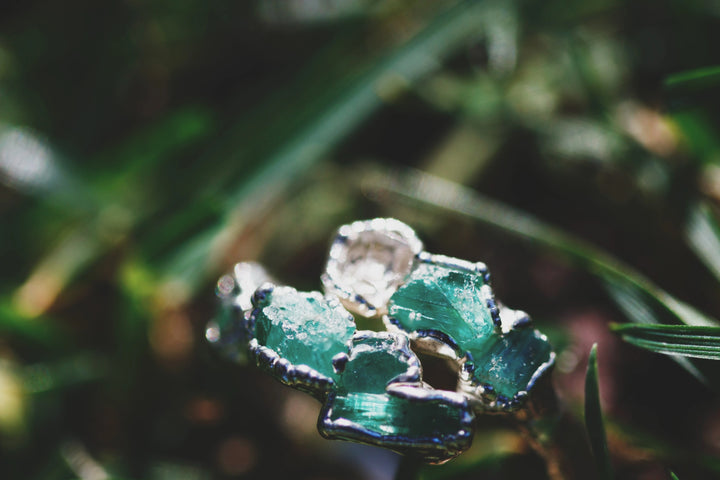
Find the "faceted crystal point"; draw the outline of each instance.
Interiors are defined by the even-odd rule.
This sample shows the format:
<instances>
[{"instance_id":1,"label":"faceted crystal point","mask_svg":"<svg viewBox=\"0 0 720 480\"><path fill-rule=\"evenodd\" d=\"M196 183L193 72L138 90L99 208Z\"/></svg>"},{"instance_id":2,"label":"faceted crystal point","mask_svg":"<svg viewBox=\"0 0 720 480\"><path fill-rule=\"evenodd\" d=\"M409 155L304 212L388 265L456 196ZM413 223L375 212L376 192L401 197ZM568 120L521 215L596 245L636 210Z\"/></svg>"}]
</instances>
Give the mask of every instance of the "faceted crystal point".
<instances>
[{"instance_id":1,"label":"faceted crystal point","mask_svg":"<svg viewBox=\"0 0 720 480\"><path fill-rule=\"evenodd\" d=\"M489 399L490 406L502 409L512 409L521 406L517 403L530 391L536 382L553 364L555 355L546 337L533 328L516 328L507 333L493 335L469 350L472 360L470 368L466 370L461 383L464 390ZM487 386L491 387L492 394L488 397Z\"/></svg>"},{"instance_id":2,"label":"faceted crystal point","mask_svg":"<svg viewBox=\"0 0 720 480\"><path fill-rule=\"evenodd\" d=\"M289 287L277 287L269 290L258 290L253 300L255 307L250 320L251 328L254 324L255 338L258 344L270 350L280 358L285 360L293 366L306 366L325 377L333 379L337 376L333 367L333 358L340 353L348 353L351 339L355 330L354 318L333 298L325 298L318 292L304 293Z\"/></svg>"},{"instance_id":3,"label":"faceted crystal point","mask_svg":"<svg viewBox=\"0 0 720 480\"><path fill-rule=\"evenodd\" d=\"M364 316L371 317L383 314L388 300L411 270L414 257L422 251L422 243L411 228L398 220L377 218L373 220L355 222L340 228L331 247L325 273L322 278L326 291L338 296L349 310Z\"/></svg>"},{"instance_id":4,"label":"faceted crystal point","mask_svg":"<svg viewBox=\"0 0 720 480\"><path fill-rule=\"evenodd\" d=\"M495 303L492 293L483 274L467 269L461 269L441 264L431 263L419 263L405 282L390 299L388 316L391 323L408 333L416 333L421 336L433 334L446 340L459 354L470 345L487 336L493 334L499 322L499 316L493 310Z\"/></svg>"},{"instance_id":5,"label":"faceted crystal point","mask_svg":"<svg viewBox=\"0 0 720 480\"><path fill-rule=\"evenodd\" d=\"M254 291L262 284L272 279L264 268L255 262L242 262L235 265L233 275L224 275L218 280L216 292L221 301L221 305L217 314L207 325L205 334L208 341L219 350L221 354L242 364L247 359L247 344L249 340L244 325L244 315L252 308L251 299Z\"/></svg>"},{"instance_id":6,"label":"faceted crystal point","mask_svg":"<svg viewBox=\"0 0 720 480\"><path fill-rule=\"evenodd\" d=\"M322 411L319 426L321 434L328 438L349 440L386 447L402 452L412 452L430 462L442 462L457 455L470 446L472 438L472 424L474 416L465 398L452 392L437 391L422 385L419 360L409 349L407 337L385 332L358 332L354 337L352 350L337 385L336 391L328 396Z\"/></svg>"}]
</instances>

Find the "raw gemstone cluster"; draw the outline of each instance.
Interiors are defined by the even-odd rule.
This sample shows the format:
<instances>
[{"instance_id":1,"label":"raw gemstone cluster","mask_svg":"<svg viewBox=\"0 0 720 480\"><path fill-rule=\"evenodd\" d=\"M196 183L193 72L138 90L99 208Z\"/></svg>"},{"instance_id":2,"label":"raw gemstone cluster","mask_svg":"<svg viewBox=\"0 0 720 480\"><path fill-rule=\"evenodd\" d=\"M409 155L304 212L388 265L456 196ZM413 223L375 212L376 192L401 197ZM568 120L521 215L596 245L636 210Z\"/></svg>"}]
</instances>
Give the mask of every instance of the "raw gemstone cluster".
<instances>
[{"instance_id":1,"label":"raw gemstone cluster","mask_svg":"<svg viewBox=\"0 0 720 480\"><path fill-rule=\"evenodd\" d=\"M319 424L320 433L329 438L346 439L383 446L403 452L411 451L422 455L427 461L442 462L460 453L471 445L474 414L466 399L456 394L432 391L423 386L419 358L410 350L408 337L400 334L387 332L357 332L351 315L332 297L322 297L318 292L304 293L286 286L259 289L253 300L254 307L247 326L254 331L253 345L259 361L282 382L317 395L324 403ZM413 389L413 395L404 395L391 390L397 384Z\"/></svg>"},{"instance_id":2,"label":"raw gemstone cluster","mask_svg":"<svg viewBox=\"0 0 720 480\"><path fill-rule=\"evenodd\" d=\"M430 462L443 462L467 449L471 443L475 414L486 411L512 411L522 407L537 380L553 366L554 354L545 336L533 328L526 314L506 308L495 301L485 265L423 252L421 243L410 227L394 219L378 219L341 226L332 245L323 281L327 295L264 284L267 274L239 263L233 278L220 280L218 287L227 314L208 326L207 339L225 350L230 343L244 342L257 364L283 383L315 395L323 404L318 427L323 436L382 446L421 456ZM410 347L410 341L415 349L455 360L458 370L458 392L436 390L423 382L421 362ZM350 310L359 316L382 317L388 332L358 331ZM248 293L255 288L251 306Z\"/></svg>"}]
</instances>

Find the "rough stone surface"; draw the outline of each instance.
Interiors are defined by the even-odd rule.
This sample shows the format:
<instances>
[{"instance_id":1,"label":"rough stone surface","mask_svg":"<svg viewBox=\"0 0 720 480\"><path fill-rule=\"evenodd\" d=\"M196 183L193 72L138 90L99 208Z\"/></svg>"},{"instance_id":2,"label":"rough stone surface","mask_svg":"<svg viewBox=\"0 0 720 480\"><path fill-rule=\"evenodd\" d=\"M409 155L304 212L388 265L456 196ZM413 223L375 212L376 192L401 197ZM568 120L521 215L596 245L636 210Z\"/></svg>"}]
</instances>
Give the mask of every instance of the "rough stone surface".
<instances>
[{"instance_id":1,"label":"rough stone surface","mask_svg":"<svg viewBox=\"0 0 720 480\"><path fill-rule=\"evenodd\" d=\"M473 373L473 379L475 383L492 385L496 393L510 399L520 392L528 390L528 384L535 373L541 366L550 360L552 352L551 346L539 332L531 328L523 328L501 335L493 335L488 337L485 342L470 350L474 359L475 369Z\"/></svg>"},{"instance_id":2,"label":"rough stone surface","mask_svg":"<svg viewBox=\"0 0 720 480\"><path fill-rule=\"evenodd\" d=\"M372 337L360 339L356 336L348 362L337 384L336 394L329 397L323 411L323 417L319 427L325 437L347 439L392 448L400 451L420 453L431 461L444 461L458 454L470 445L472 439L471 424L473 415L468 405L453 399L452 395L421 386L418 358L406 348L397 347L402 343L395 334L379 333ZM417 394L412 398L405 398L388 392L387 385L398 385L401 379Z\"/></svg>"},{"instance_id":3,"label":"rough stone surface","mask_svg":"<svg viewBox=\"0 0 720 480\"><path fill-rule=\"evenodd\" d=\"M395 319L404 330L410 332L422 330L436 330L444 333L461 346L491 334L495 328L490 311L487 307L485 295L480 291L484 284L483 277L477 273L462 271L439 265L424 263L415 268L404 285L390 299L389 316Z\"/></svg>"},{"instance_id":4,"label":"rough stone surface","mask_svg":"<svg viewBox=\"0 0 720 480\"><path fill-rule=\"evenodd\" d=\"M404 331L423 337L428 335L428 331L439 332L445 336L432 336L450 344L456 357L468 356L475 369L469 379L473 386L490 386L499 399L505 398L506 402L498 401L497 406L508 405L519 393L528 391L534 376L552 360L552 349L543 335L526 325L503 332L496 328L487 302L489 286L485 286L483 277L479 274L432 263L424 263L417 266L410 275L406 283L391 297L388 316Z\"/></svg>"},{"instance_id":5,"label":"rough stone surface","mask_svg":"<svg viewBox=\"0 0 720 480\"><path fill-rule=\"evenodd\" d=\"M466 413L460 408L436 400L424 401L413 401L384 394L362 393L350 393L336 398L329 419L334 422L343 419L348 420L361 426L373 434L384 437L403 437L409 440L416 439L430 440L435 439L438 443L442 443L444 437L458 436L458 430L463 430L462 419Z\"/></svg>"},{"instance_id":6,"label":"rough stone surface","mask_svg":"<svg viewBox=\"0 0 720 480\"><path fill-rule=\"evenodd\" d=\"M406 373L409 367L408 361L401 352L396 351L396 341L389 335L384 337L374 338L369 338L354 342L349 359L345 367L338 385L338 391L342 394L350 392L363 392L375 394L384 394L388 383L397 377Z\"/></svg>"},{"instance_id":7,"label":"rough stone surface","mask_svg":"<svg viewBox=\"0 0 720 480\"><path fill-rule=\"evenodd\" d=\"M287 287L277 287L268 294L257 305L255 336L259 344L269 348L295 365L306 365L326 376L332 378L336 376L331 361L336 354L349 352L349 342L355 330L353 317L338 304L332 305L317 292L309 293L299 292Z\"/></svg>"}]
</instances>

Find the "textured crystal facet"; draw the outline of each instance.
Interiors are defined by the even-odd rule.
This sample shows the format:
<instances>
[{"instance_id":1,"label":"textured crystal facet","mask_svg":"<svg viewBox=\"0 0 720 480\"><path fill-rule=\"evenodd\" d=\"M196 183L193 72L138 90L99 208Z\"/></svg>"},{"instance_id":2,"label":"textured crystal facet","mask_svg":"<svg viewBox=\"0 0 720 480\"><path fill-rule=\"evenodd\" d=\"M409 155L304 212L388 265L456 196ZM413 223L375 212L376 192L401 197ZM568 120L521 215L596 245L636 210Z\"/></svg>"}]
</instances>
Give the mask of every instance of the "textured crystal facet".
<instances>
[{"instance_id":1,"label":"textured crystal facet","mask_svg":"<svg viewBox=\"0 0 720 480\"><path fill-rule=\"evenodd\" d=\"M335 398L334 406L329 417L330 423L345 420L355 423L375 435L386 437L403 437L410 441L419 439L427 441L435 439L442 445L444 437L456 436L463 430L462 421L467 412L457 406L436 400L414 401L385 394L361 393L350 393Z\"/></svg>"},{"instance_id":2,"label":"textured crystal facet","mask_svg":"<svg viewBox=\"0 0 720 480\"><path fill-rule=\"evenodd\" d=\"M462 349L466 349L475 342L494 332L495 326L487 301L492 295L484 288L485 282L481 274L428 263L421 263L412 272L404 285L391 297L388 315L406 332L427 331L439 331L446 335Z\"/></svg>"},{"instance_id":3,"label":"textured crystal facet","mask_svg":"<svg viewBox=\"0 0 720 480\"><path fill-rule=\"evenodd\" d=\"M321 433L326 437L352 440L422 454L429 461L444 461L460 453L469 446L472 439L472 428L473 413L465 400L453 393L433 390L422 385L418 358L407 347L407 339L400 335L388 333L357 332L348 361L337 384L337 391L328 397L319 426ZM412 391L411 395L404 396L388 386L401 385L401 389Z\"/></svg>"},{"instance_id":4,"label":"textured crystal facet","mask_svg":"<svg viewBox=\"0 0 720 480\"><path fill-rule=\"evenodd\" d=\"M372 316L385 312L385 305L392 294L403 281L411 269L414 257L422 250L422 244L409 227L401 222L390 219L376 219L364 222L356 222L341 228L331 248L323 282L327 291L340 297L347 308L361 315Z\"/></svg>"},{"instance_id":5,"label":"textured crystal facet","mask_svg":"<svg viewBox=\"0 0 720 480\"><path fill-rule=\"evenodd\" d=\"M495 394L511 399L520 393L530 389L532 380L536 373L541 371L553 358L552 349L545 337L536 330L531 328L520 328L501 335L493 335L489 337L481 344L470 350L473 359L474 369L472 376L472 383L482 385L492 385Z\"/></svg>"},{"instance_id":6,"label":"textured crystal facet","mask_svg":"<svg viewBox=\"0 0 720 480\"><path fill-rule=\"evenodd\" d=\"M333 379L336 375L333 368L333 357L340 353L348 353L349 344L356 327L352 316L338 304L329 301L316 292L306 293L287 287L276 287L257 301L255 313L255 336L259 344L272 350L278 355L295 365L306 365L325 376Z\"/></svg>"},{"instance_id":7,"label":"textured crystal facet","mask_svg":"<svg viewBox=\"0 0 720 480\"><path fill-rule=\"evenodd\" d=\"M396 336L376 334L359 340L355 340L348 360L344 368L338 387L339 393L362 392L384 394L388 383L399 376L407 374L410 360L417 363L417 358L409 352L404 354L398 349ZM411 380L419 381L419 376Z\"/></svg>"},{"instance_id":8,"label":"textured crystal facet","mask_svg":"<svg viewBox=\"0 0 720 480\"><path fill-rule=\"evenodd\" d=\"M390 299L388 316L389 322L417 339L433 338L436 342L429 347L437 353L465 358L466 363L461 384L464 391L482 396L486 408L512 409L519 406L520 400L532 387L536 379L553 364L554 354L545 336L530 327L530 320L525 313L504 308L500 314L484 275L464 266L457 268L445 257L441 263L419 263L408 277L407 281ZM502 315L503 322L496 321ZM439 342L444 348L436 347Z\"/></svg>"}]
</instances>

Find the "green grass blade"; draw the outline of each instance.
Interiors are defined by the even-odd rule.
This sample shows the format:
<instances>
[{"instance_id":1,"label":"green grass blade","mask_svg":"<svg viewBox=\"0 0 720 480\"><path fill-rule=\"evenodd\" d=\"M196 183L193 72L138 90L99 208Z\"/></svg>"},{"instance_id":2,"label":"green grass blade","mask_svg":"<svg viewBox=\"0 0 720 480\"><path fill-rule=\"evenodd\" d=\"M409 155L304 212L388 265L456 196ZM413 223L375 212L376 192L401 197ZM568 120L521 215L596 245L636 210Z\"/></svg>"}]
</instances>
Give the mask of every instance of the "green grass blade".
<instances>
[{"instance_id":1,"label":"green grass blade","mask_svg":"<svg viewBox=\"0 0 720 480\"><path fill-rule=\"evenodd\" d=\"M384 202L390 202L399 200L441 209L471 219L559 255L578 267L595 275L602 280L614 301L620 306L631 321L647 323L681 323L698 326L719 326L718 321L707 316L664 291L634 269L597 247L543 222L529 214L515 209L455 183L414 170L399 170L394 172L382 171L368 177L364 183L364 188L369 196ZM703 383L709 384L708 379L688 358L673 356L673 360Z\"/></svg>"},{"instance_id":2,"label":"green grass blade","mask_svg":"<svg viewBox=\"0 0 720 480\"><path fill-rule=\"evenodd\" d=\"M609 454L605 430L600 402L599 391L597 361L597 344L594 344L591 350L588 363L585 386L585 422L592 450L595 457L600 478L608 480L613 478L613 474Z\"/></svg>"},{"instance_id":3,"label":"green grass blade","mask_svg":"<svg viewBox=\"0 0 720 480\"><path fill-rule=\"evenodd\" d=\"M720 85L720 66L712 66L675 74L668 76L664 82L665 86L670 87Z\"/></svg>"},{"instance_id":4,"label":"green grass blade","mask_svg":"<svg viewBox=\"0 0 720 480\"><path fill-rule=\"evenodd\" d=\"M704 327L677 325L656 325L634 324L624 324L622 325L613 325L611 329L622 336L623 340L639 347L659 353L714 360L720 360L720 327Z\"/></svg>"},{"instance_id":5,"label":"green grass blade","mask_svg":"<svg viewBox=\"0 0 720 480\"><path fill-rule=\"evenodd\" d=\"M44 349L48 352L55 352L69 349L72 345L66 332L56 323L47 318L32 318L17 311L11 300L4 298L0 300L0 337L7 339L19 339L23 341L40 347Z\"/></svg>"},{"instance_id":6,"label":"green grass blade","mask_svg":"<svg viewBox=\"0 0 720 480\"><path fill-rule=\"evenodd\" d=\"M665 79L664 86L668 105L671 111L676 112L696 108L714 110L720 100L720 66L711 66L705 68L674 74Z\"/></svg>"},{"instance_id":7,"label":"green grass blade","mask_svg":"<svg viewBox=\"0 0 720 480\"><path fill-rule=\"evenodd\" d=\"M688 244L711 272L720 282L720 230L707 204L696 204L691 207L689 213L685 233Z\"/></svg>"},{"instance_id":8,"label":"green grass blade","mask_svg":"<svg viewBox=\"0 0 720 480\"><path fill-rule=\"evenodd\" d=\"M702 326L720 326L718 322L677 299L657 286L639 272L598 247L541 221L528 213L515 209L460 185L419 171L402 170L395 172L381 172L368 178L364 185L368 194L383 201L402 200L431 206L466 217L560 255L577 266L597 276L608 284L646 298L669 319L679 323ZM654 315L647 314L644 321L655 323Z\"/></svg>"},{"instance_id":9,"label":"green grass blade","mask_svg":"<svg viewBox=\"0 0 720 480\"><path fill-rule=\"evenodd\" d=\"M232 224L237 228L238 219L249 215L238 215L238 210L252 212L270 198L275 198L308 169L325 157L362 122L386 102L388 86L412 84L441 67L443 60L477 34L487 7L484 2L466 1L458 4L436 18L414 37L362 75L341 92L329 99L316 116L305 123L269 154L259 169L244 177L232 190L225 203L226 215L215 225L198 234L198 241L188 242L188 247L177 251L168 263L167 270L173 279L187 284L190 290L194 290L206 278L203 274L209 270L201 260L208 257L211 247L217 248L217 239L221 237L225 228ZM182 265L194 265L187 272Z\"/></svg>"},{"instance_id":10,"label":"green grass blade","mask_svg":"<svg viewBox=\"0 0 720 480\"><path fill-rule=\"evenodd\" d=\"M671 471L670 474L671 480L679 480L679 479L675 473Z\"/></svg>"}]
</instances>

